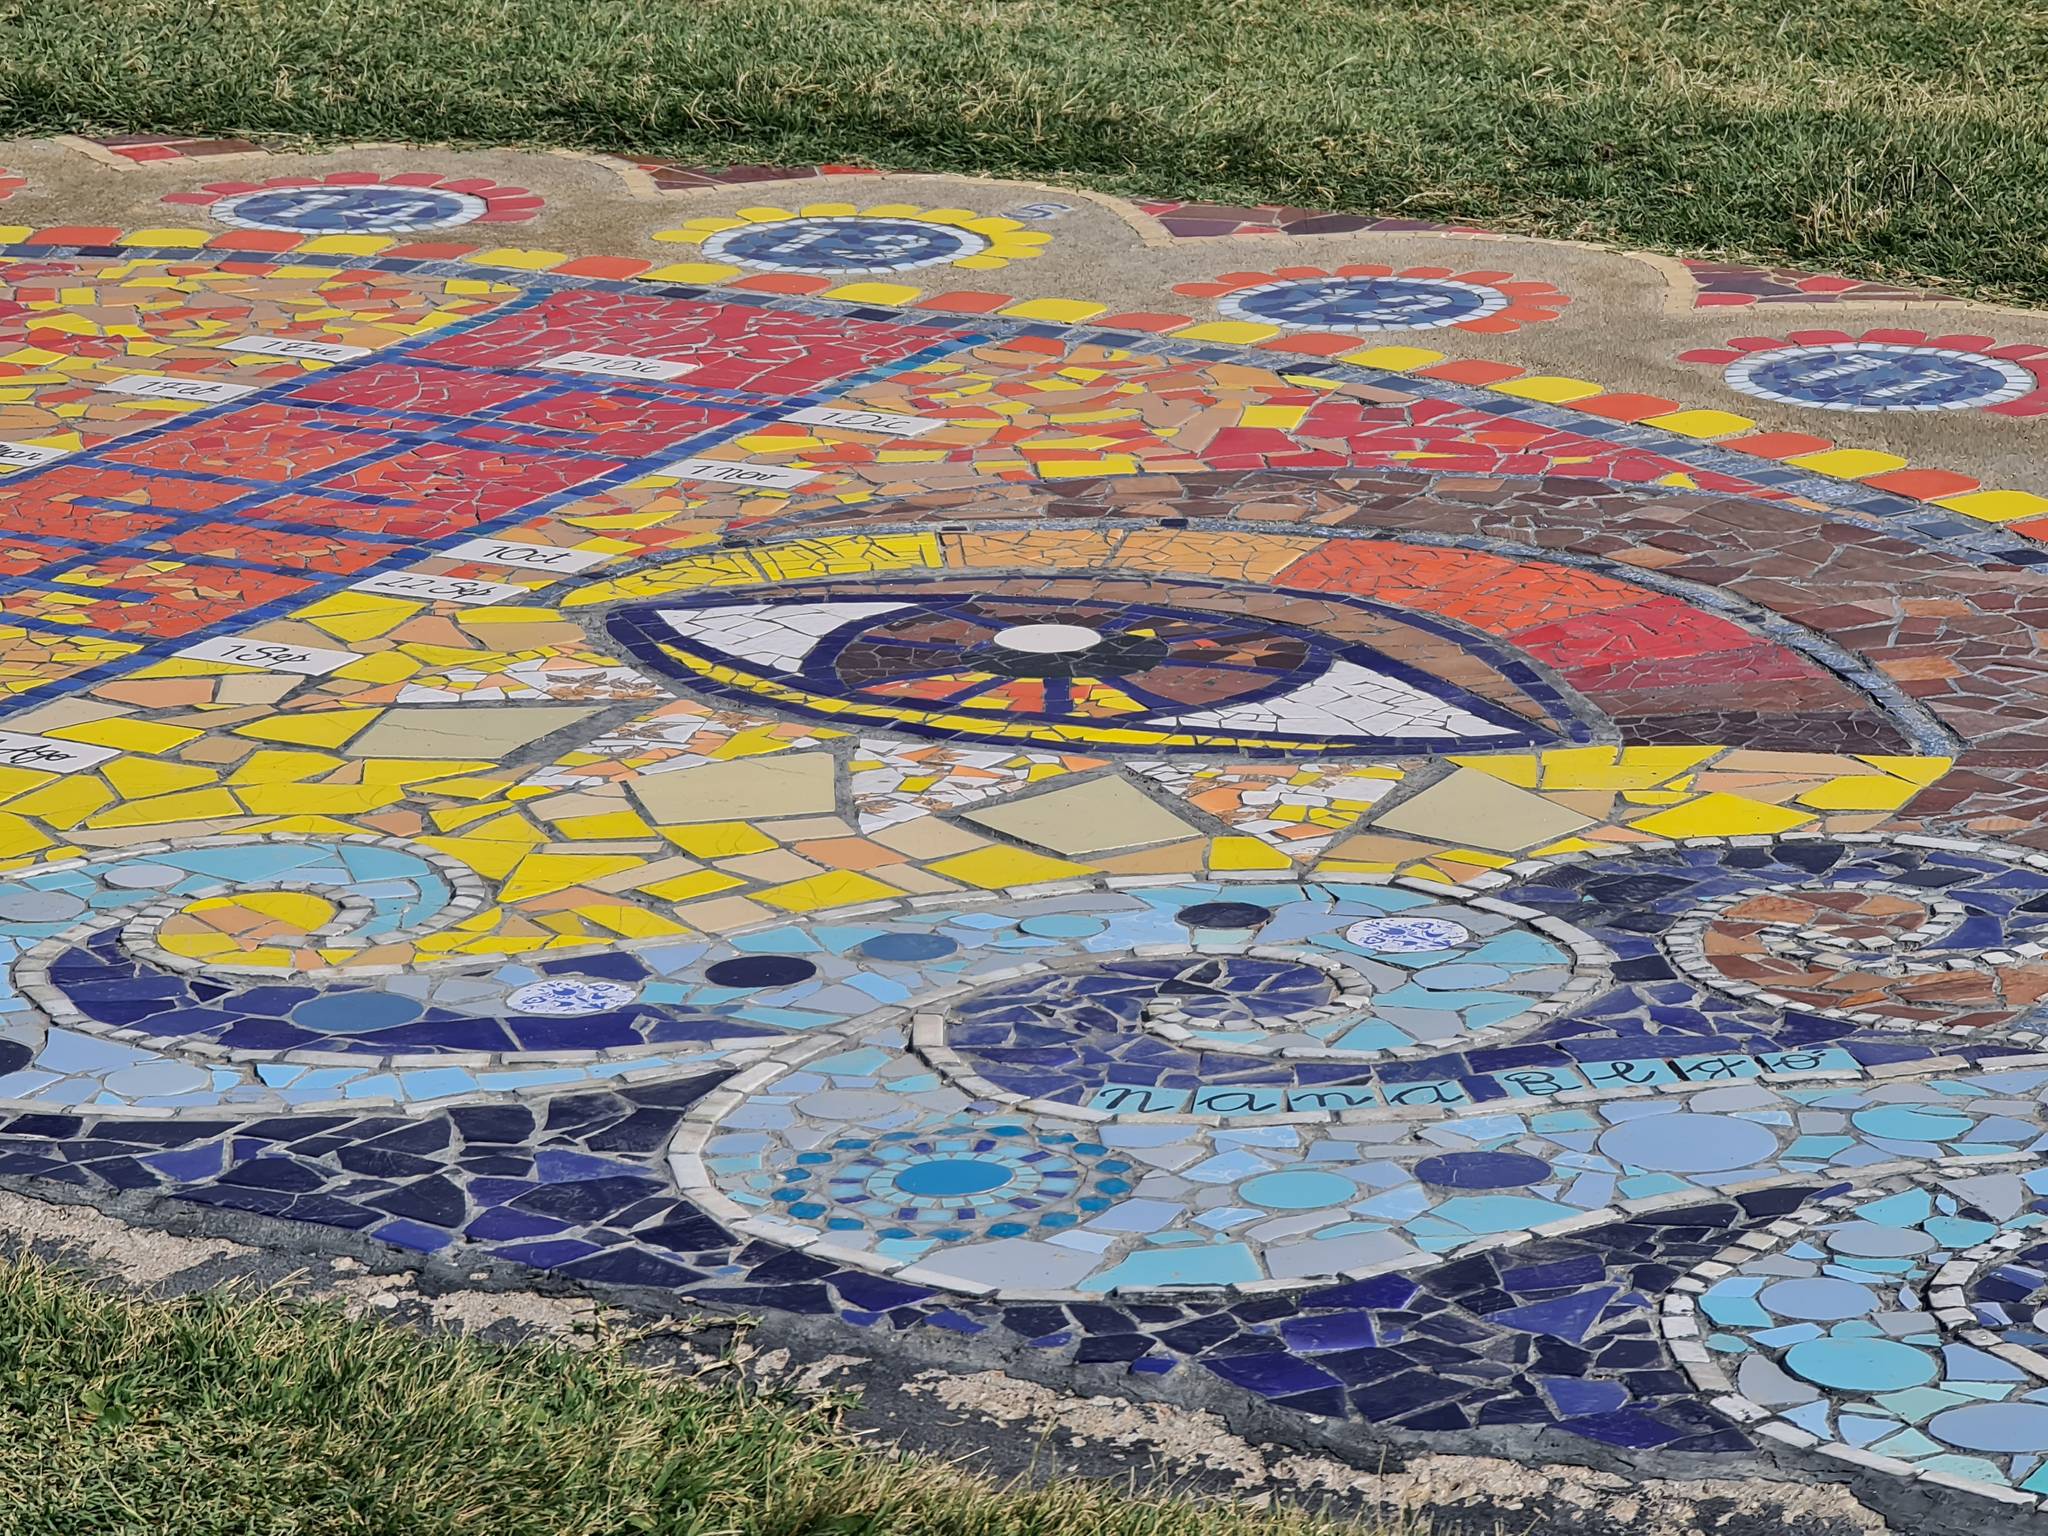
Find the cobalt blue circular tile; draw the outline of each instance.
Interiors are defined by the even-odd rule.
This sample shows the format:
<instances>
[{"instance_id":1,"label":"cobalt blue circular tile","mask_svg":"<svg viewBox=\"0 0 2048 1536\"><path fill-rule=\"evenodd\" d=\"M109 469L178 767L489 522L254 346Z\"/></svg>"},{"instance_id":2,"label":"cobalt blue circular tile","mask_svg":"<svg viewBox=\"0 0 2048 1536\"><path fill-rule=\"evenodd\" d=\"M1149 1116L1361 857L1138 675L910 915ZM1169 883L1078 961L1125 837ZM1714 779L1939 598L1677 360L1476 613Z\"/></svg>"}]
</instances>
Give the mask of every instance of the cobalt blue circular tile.
<instances>
[{"instance_id":1,"label":"cobalt blue circular tile","mask_svg":"<svg viewBox=\"0 0 2048 1536\"><path fill-rule=\"evenodd\" d=\"M890 962L910 962L940 958L953 954L959 947L956 941L943 935L932 933L880 933L855 946L854 954L862 959Z\"/></svg>"},{"instance_id":2,"label":"cobalt blue circular tile","mask_svg":"<svg viewBox=\"0 0 2048 1536\"><path fill-rule=\"evenodd\" d=\"M1195 929L1243 929L1256 927L1271 919L1272 909L1257 904L1242 902L1216 901L1195 904L1181 910L1175 915L1182 924Z\"/></svg>"},{"instance_id":3,"label":"cobalt blue circular tile","mask_svg":"<svg viewBox=\"0 0 2048 1536\"><path fill-rule=\"evenodd\" d=\"M760 989L794 985L815 975L818 969L813 962L796 956L778 955L751 955L734 957L716 962L706 968L704 978L715 986L739 989Z\"/></svg>"},{"instance_id":4,"label":"cobalt blue circular tile","mask_svg":"<svg viewBox=\"0 0 2048 1536\"><path fill-rule=\"evenodd\" d=\"M1414 1166L1415 1175L1427 1184L1463 1189L1484 1189L1524 1187L1549 1178L1551 1166L1542 1159L1524 1154L1484 1151L1448 1153L1424 1158Z\"/></svg>"}]
</instances>

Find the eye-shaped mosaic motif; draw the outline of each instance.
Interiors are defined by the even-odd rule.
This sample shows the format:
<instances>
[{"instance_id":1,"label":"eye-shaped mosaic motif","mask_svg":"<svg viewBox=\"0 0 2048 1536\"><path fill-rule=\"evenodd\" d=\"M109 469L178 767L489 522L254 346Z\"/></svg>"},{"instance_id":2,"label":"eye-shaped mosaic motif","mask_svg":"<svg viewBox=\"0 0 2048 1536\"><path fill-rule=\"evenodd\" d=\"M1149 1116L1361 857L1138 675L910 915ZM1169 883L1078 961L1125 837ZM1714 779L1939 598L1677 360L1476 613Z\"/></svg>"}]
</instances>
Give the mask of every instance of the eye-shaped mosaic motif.
<instances>
[{"instance_id":1,"label":"eye-shaped mosaic motif","mask_svg":"<svg viewBox=\"0 0 2048 1536\"><path fill-rule=\"evenodd\" d=\"M1246 753L1509 748L1588 737L1557 691L1512 656L1489 657L1446 625L1350 603L1302 603L1299 617L1250 613L1229 587L1189 586L1186 605L1131 600L1113 593L1064 597L997 581L981 593L925 587L818 588L625 610L611 618L612 633L639 656L706 691L770 702L799 713L876 721L919 735L1088 743L1091 748Z\"/></svg>"}]
</instances>

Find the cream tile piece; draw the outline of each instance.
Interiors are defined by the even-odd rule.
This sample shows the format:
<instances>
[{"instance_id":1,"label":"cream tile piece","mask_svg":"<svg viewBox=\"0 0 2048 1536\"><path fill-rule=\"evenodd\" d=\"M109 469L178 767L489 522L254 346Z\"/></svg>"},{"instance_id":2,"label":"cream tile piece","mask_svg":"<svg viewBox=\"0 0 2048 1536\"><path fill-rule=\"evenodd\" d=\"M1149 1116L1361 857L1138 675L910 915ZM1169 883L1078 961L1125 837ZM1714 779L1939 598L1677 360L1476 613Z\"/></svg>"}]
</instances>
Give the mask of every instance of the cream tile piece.
<instances>
[{"instance_id":1,"label":"cream tile piece","mask_svg":"<svg viewBox=\"0 0 2048 1536\"><path fill-rule=\"evenodd\" d=\"M352 757L393 758L502 759L557 731L568 728L600 712L595 708L555 706L453 706L400 706L389 708L368 728L348 742L344 750Z\"/></svg>"},{"instance_id":2,"label":"cream tile piece","mask_svg":"<svg viewBox=\"0 0 2048 1536\"><path fill-rule=\"evenodd\" d=\"M644 775L627 781L628 790L651 821L664 825L730 821L750 821L829 814L836 809L837 764L829 752L794 751L751 757Z\"/></svg>"},{"instance_id":3,"label":"cream tile piece","mask_svg":"<svg viewBox=\"0 0 2048 1536\"><path fill-rule=\"evenodd\" d=\"M1426 837L1452 845L1506 853L1517 852L1559 839L1593 824L1592 819L1544 797L1516 787L1477 770L1463 767L1373 820L1374 828Z\"/></svg>"},{"instance_id":4,"label":"cream tile piece","mask_svg":"<svg viewBox=\"0 0 2048 1536\"><path fill-rule=\"evenodd\" d=\"M1069 856L1141 847L1183 839L1198 829L1156 802L1123 777L1110 775L963 812L963 819L1020 842Z\"/></svg>"}]
</instances>

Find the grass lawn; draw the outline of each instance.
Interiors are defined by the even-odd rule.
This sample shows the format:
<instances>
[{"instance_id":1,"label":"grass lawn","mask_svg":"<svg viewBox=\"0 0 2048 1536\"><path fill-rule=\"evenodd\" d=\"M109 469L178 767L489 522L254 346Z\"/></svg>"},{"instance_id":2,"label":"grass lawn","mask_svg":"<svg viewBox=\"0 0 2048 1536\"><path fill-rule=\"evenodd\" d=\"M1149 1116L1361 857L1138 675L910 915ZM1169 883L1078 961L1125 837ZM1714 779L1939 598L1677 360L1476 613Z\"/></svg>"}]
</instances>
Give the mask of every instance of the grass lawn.
<instances>
[{"instance_id":1,"label":"grass lawn","mask_svg":"<svg viewBox=\"0 0 2048 1536\"><path fill-rule=\"evenodd\" d=\"M1136 195L1278 202L1475 221L1495 228L1773 261L1890 279L1943 281L1988 296L2048 301L2048 11L2032 0L1009 0L0 0L0 134L146 129L304 137L570 146L705 160L838 161L1058 179Z\"/></svg>"},{"instance_id":2,"label":"grass lawn","mask_svg":"<svg viewBox=\"0 0 2048 1536\"><path fill-rule=\"evenodd\" d=\"M1174 1500L1137 1501L1113 1489L1072 1482L1004 1489L930 1461L887 1456L835 1429L829 1409L762 1395L720 1371L706 1387L638 1370L610 1343L586 1352L427 1340L401 1329L258 1298L138 1304L29 1263L0 1264L0 1527L10 1536L707 1536L1336 1536L1356 1529L1289 1514L1265 1515Z\"/></svg>"}]
</instances>

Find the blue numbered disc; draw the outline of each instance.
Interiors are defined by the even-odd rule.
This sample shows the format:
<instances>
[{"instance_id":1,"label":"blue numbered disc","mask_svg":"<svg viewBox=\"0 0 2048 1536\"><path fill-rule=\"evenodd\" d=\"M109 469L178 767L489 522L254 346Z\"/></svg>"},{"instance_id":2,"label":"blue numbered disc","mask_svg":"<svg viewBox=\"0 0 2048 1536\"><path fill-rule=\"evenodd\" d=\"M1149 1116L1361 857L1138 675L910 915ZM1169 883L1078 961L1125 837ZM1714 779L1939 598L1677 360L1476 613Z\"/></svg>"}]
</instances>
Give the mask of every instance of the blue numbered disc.
<instances>
[{"instance_id":1,"label":"blue numbered disc","mask_svg":"<svg viewBox=\"0 0 2048 1536\"><path fill-rule=\"evenodd\" d=\"M1449 280L1393 277L1339 277L1289 280L1243 289L1219 301L1219 307L1234 318L1290 327L1337 331L1441 328L1495 313L1507 307L1510 296L1494 288Z\"/></svg>"},{"instance_id":2,"label":"blue numbered disc","mask_svg":"<svg viewBox=\"0 0 2048 1536\"><path fill-rule=\"evenodd\" d=\"M1728 366L1725 382L1742 393L1794 406L1854 412L1957 410L1979 408L2018 399L2038 387L2033 374L2013 363L1978 353L1909 344L1852 342L1778 349L1752 354Z\"/></svg>"},{"instance_id":3,"label":"blue numbered disc","mask_svg":"<svg viewBox=\"0 0 2048 1536\"><path fill-rule=\"evenodd\" d=\"M221 199L211 210L214 218L233 227L304 233L401 233L466 224L487 212L487 205L478 197L441 189L374 185L352 186L314 186L262 189Z\"/></svg>"},{"instance_id":4,"label":"blue numbered disc","mask_svg":"<svg viewBox=\"0 0 2048 1536\"><path fill-rule=\"evenodd\" d=\"M949 262L984 251L989 243L974 232L949 225L901 218L858 216L820 216L761 222L719 232L703 242L705 256L775 270L819 275L906 270Z\"/></svg>"}]
</instances>

